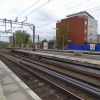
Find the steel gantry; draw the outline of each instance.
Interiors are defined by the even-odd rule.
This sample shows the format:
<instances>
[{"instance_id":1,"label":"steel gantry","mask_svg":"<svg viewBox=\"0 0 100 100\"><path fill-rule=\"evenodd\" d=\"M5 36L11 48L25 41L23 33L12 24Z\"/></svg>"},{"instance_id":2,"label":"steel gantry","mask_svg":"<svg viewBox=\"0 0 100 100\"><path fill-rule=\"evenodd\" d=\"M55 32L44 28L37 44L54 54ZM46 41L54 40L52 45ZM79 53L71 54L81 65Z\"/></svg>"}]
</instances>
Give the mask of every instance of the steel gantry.
<instances>
[{"instance_id":1,"label":"steel gantry","mask_svg":"<svg viewBox=\"0 0 100 100\"><path fill-rule=\"evenodd\" d=\"M23 28L23 26L27 26L27 27L31 28L31 29L33 33L33 47L32 45L34 51L35 49L35 25L30 23L25 23L26 19L27 20L27 16L26 18L24 21L20 22L18 22L18 18L17 17L15 21L14 21L10 19L11 20L5 19L0 19L0 26L3 26L4 27L2 31L0 28L0 32L3 33L9 33L13 34L14 37L13 26L14 25L22 26L20 27ZM10 29L8 31L7 28L7 24L9 24Z\"/></svg>"}]
</instances>

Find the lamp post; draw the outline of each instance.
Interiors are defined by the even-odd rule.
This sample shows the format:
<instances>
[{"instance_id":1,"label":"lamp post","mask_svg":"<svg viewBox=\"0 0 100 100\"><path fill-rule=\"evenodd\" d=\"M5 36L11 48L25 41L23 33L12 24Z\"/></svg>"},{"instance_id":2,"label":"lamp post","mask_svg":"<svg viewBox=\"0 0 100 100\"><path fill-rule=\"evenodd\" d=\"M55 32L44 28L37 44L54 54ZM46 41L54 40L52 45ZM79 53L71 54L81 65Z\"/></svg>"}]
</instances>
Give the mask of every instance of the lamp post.
<instances>
[{"instance_id":1,"label":"lamp post","mask_svg":"<svg viewBox=\"0 0 100 100\"><path fill-rule=\"evenodd\" d=\"M54 37L54 50L56 47L56 37ZM57 28L53 28L51 29L58 30L58 28Z\"/></svg>"},{"instance_id":2,"label":"lamp post","mask_svg":"<svg viewBox=\"0 0 100 100\"><path fill-rule=\"evenodd\" d=\"M64 38L64 33L63 36L63 51L65 48L64 43L65 39Z\"/></svg>"}]
</instances>

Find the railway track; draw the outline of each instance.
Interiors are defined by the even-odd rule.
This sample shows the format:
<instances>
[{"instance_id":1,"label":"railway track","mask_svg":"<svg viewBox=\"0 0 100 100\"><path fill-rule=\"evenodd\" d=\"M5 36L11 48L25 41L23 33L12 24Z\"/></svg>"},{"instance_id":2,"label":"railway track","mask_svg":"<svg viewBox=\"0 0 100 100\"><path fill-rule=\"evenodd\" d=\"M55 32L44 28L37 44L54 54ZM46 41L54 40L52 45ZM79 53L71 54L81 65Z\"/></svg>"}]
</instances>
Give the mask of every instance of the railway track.
<instances>
[{"instance_id":1,"label":"railway track","mask_svg":"<svg viewBox=\"0 0 100 100\"><path fill-rule=\"evenodd\" d=\"M72 71L74 70L70 70L66 68L68 66L64 67L64 66L58 63L57 65L55 63L47 61L48 60L44 61L46 60L39 60L39 61L35 59L33 60L29 58L23 56L23 57L16 55L15 56L19 58L27 61L33 63L44 67L50 69L54 71L59 72L62 74L72 77L77 79L88 83L92 85L94 85L98 87L100 87L100 82L98 77L100 76L95 77L97 76L94 77L94 75L90 75L90 77L88 73L88 76L86 73L86 76L83 72L82 74L82 69L79 73L77 70ZM93 74L92 72L91 74ZM58 65L59 64L59 67Z\"/></svg>"},{"instance_id":2,"label":"railway track","mask_svg":"<svg viewBox=\"0 0 100 100\"><path fill-rule=\"evenodd\" d=\"M76 79L80 80L90 83L99 87L100 87L100 80L99 82L100 74L100 67L96 68L94 66L90 67L90 66L88 67L87 65L87 67L80 64L79 66L72 63L73 64L69 64L65 62L61 62L61 59L60 61L58 60L59 61L56 60L43 57L40 57L39 59L38 55L32 55L32 57L28 56L30 55L27 56L23 55L25 56L22 55L21 54L17 57L21 57L20 58L23 59L23 58L30 62L46 67L46 68L51 69L53 70L69 76L71 77L78 78ZM22 56L23 56L22 58L21 55ZM17 54L18 56L18 53Z\"/></svg>"},{"instance_id":3,"label":"railway track","mask_svg":"<svg viewBox=\"0 0 100 100\"><path fill-rule=\"evenodd\" d=\"M60 53L70 53L71 54L75 52L75 51L79 51L84 54L91 55L100 55L100 53L99 52L89 51L76 50L57 50L51 49L53 50L39 50L37 51L44 52L51 52L55 53L53 52ZM15 49L17 49L16 47ZM13 49L14 49L14 48L13 47Z\"/></svg>"},{"instance_id":4,"label":"railway track","mask_svg":"<svg viewBox=\"0 0 100 100\"><path fill-rule=\"evenodd\" d=\"M48 80L48 82L49 82L56 86L60 87L60 89L66 92L71 94L72 96L76 96L77 99L90 100L94 100L94 96L96 100L100 100L96 98L100 96L100 89L89 85L85 83L69 77L57 72L56 70L56 72L53 70L48 69L45 67L35 64L34 64L31 62L30 62L26 59L21 60L23 59L19 57L15 58L9 55L8 57L8 55L4 56L8 59L9 59L15 63L21 63L21 64L26 66L26 65L31 67L32 69L30 71L34 68L34 69L47 74L47 75L55 77L57 80L61 80L65 87L61 88L62 87L58 85L57 85L57 81L55 84L49 81L51 80ZM69 91L68 88L65 90L66 84L65 84L66 82L68 87L69 86L70 87ZM23 68L28 70L29 68L30 67L26 68L28 67L24 68L23 66ZM75 91L76 89L76 92L77 90L79 94L76 94ZM46 79L46 82L48 78L45 77L44 79ZM75 89L74 91L73 89L74 87ZM5 55L0 54L3 56ZM84 96L81 95L85 94L84 95ZM46 76L45 74L44 76ZM71 87L70 85L71 83ZM85 89L85 93L84 91ZM87 94L88 92L88 96ZM78 87L78 90L77 89ZM87 98L89 99L86 99Z\"/></svg>"},{"instance_id":5,"label":"railway track","mask_svg":"<svg viewBox=\"0 0 100 100\"><path fill-rule=\"evenodd\" d=\"M13 56L9 56L2 53L3 54L0 54L1 55L7 59L8 59L7 61L7 63L9 59L10 62L12 62L17 65L16 71L18 69L19 72L18 66L22 68L24 70L25 70L33 75L32 78L34 76L39 77L41 80L42 78L43 85L44 83L44 81L50 85L51 85L57 89L58 92L60 90L61 93L62 91L61 95L59 92L56 94L55 95L60 94L61 97L62 97L62 94L68 95L66 96L62 99L59 97L55 99L56 98L52 98L52 96L55 97L55 96L48 94L49 93L42 93L43 91L41 92L40 97L41 96L43 100L48 100L46 99L51 100L67 100L65 99L72 100L83 100L83 99L72 93L64 88L64 86L61 87L59 84L60 84L59 80L58 82L54 80L56 79L54 78L52 78L45 74L41 73L41 71L38 71L28 66L26 66L23 64L19 63L20 61L20 59L19 61L17 57L17 59L12 57ZM45 95L49 95L49 97L45 99L43 98L46 98L42 96L44 95L45 94ZM23 78L28 79L29 76L28 76L25 75L26 77ZM37 88L37 85L35 89L36 89L36 90L40 88L41 87ZM22 73L20 73L24 76L24 74L22 74L26 72L21 71L24 72ZM36 83L38 79L39 81L38 77L37 79L35 81ZM13 71L15 71L16 72L14 68ZM12 67L14 67L13 65ZM57 82L57 84L55 83ZM11 64L12 66L12 63ZM46 89L45 91L46 92ZM41 95L42 94L43 94L43 95Z\"/></svg>"}]
</instances>

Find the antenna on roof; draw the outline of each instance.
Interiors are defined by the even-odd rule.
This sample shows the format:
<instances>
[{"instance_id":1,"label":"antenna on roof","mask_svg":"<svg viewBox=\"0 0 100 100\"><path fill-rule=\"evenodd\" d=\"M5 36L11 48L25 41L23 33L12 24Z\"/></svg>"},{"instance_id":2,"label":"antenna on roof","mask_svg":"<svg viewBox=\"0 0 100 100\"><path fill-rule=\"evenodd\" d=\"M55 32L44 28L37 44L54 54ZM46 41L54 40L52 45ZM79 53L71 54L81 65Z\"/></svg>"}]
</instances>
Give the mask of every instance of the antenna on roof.
<instances>
[{"instance_id":1,"label":"antenna on roof","mask_svg":"<svg viewBox=\"0 0 100 100\"><path fill-rule=\"evenodd\" d=\"M80 1L80 13L82 10L82 4L81 0Z\"/></svg>"}]
</instances>

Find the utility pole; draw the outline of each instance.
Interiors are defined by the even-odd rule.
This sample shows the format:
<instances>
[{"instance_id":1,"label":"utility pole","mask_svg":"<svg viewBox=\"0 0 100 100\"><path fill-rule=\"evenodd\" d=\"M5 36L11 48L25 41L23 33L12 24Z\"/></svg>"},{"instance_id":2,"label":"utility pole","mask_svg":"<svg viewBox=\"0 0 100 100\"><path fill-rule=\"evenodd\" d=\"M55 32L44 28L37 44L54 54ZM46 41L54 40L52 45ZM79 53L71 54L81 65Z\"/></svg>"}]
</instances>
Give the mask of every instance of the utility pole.
<instances>
[{"instance_id":1,"label":"utility pole","mask_svg":"<svg viewBox=\"0 0 100 100\"><path fill-rule=\"evenodd\" d=\"M6 19L4 19L5 27L5 33L6 31Z\"/></svg>"},{"instance_id":2,"label":"utility pole","mask_svg":"<svg viewBox=\"0 0 100 100\"><path fill-rule=\"evenodd\" d=\"M33 50L35 50L35 26L33 24Z\"/></svg>"},{"instance_id":3,"label":"utility pole","mask_svg":"<svg viewBox=\"0 0 100 100\"><path fill-rule=\"evenodd\" d=\"M13 34L13 44L14 48L16 44L15 36L14 32Z\"/></svg>"},{"instance_id":4,"label":"utility pole","mask_svg":"<svg viewBox=\"0 0 100 100\"><path fill-rule=\"evenodd\" d=\"M54 49L56 49L56 37L54 35ZM57 33L58 28L52 28L52 29L56 30Z\"/></svg>"},{"instance_id":5,"label":"utility pole","mask_svg":"<svg viewBox=\"0 0 100 100\"><path fill-rule=\"evenodd\" d=\"M34 52L35 50L35 26L34 25L30 26L30 27L33 33L33 40L32 47Z\"/></svg>"},{"instance_id":6,"label":"utility pole","mask_svg":"<svg viewBox=\"0 0 100 100\"><path fill-rule=\"evenodd\" d=\"M38 36L38 49L39 47L39 34Z\"/></svg>"},{"instance_id":7,"label":"utility pole","mask_svg":"<svg viewBox=\"0 0 100 100\"><path fill-rule=\"evenodd\" d=\"M65 42L64 36L63 34L63 50L65 49L64 40Z\"/></svg>"},{"instance_id":8,"label":"utility pole","mask_svg":"<svg viewBox=\"0 0 100 100\"><path fill-rule=\"evenodd\" d=\"M54 49L56 49L56 37L54 37Z\"/></svg>"},{"instance_id":9,"label":"utility pole","mask_svg":"<svg viewBox=\"0 0 100 100\"><path fill-rule=\"evenodd\" d=\"M15 40L16 35L14 33L12 29L13 29L13 25L23 26L21 27L25 26L30 27L33 33L33 43L32 47L33 45L33 50L35 50L35 25L30 23L25 23L26 20L27 20L27 16L26 18L24 21L20 22L18 22L18 18L17 17L15 21L4 19L0 19L0 23L1 21L0 25L2 23L4 23L4 29L6 30L2 31L2 29L0 32L9 33L13 34L13 44L15 47L16 42L15 44L16 41ZM7 27L8 29L7 25L9 24L11 28L10 29L8 32Z\"/></svg>"},{"instance_id":10,"label":"utility pole","mask_svg":"<svg viewBox=\"0 0 100 100\"><path fill-rule=\"evenodd\" d=\"M15 34L13 32L13 45L15 48ZM11 35L12 33L12 20L10 20L11 30Z\"/></svg>"}]
</instances>

